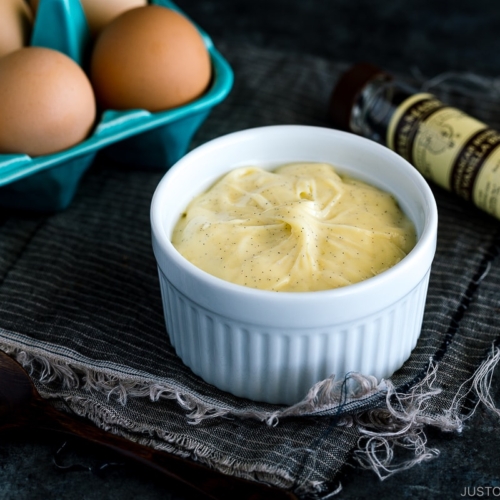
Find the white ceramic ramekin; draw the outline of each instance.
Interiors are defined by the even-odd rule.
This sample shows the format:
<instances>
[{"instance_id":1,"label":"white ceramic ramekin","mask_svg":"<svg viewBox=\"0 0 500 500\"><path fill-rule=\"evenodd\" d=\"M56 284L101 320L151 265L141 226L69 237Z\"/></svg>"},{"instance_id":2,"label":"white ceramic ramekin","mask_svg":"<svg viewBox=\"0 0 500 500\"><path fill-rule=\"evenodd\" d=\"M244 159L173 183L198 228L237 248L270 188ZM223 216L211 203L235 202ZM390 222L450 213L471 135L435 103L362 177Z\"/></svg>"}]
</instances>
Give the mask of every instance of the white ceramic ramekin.
<instances>
[{"instance_id":1,"label":"white ceramic ramekin","mask_svg":"<svg viewBox=\"0 0 500 500\"><path fill-rule=\"evenodd\" d=\"M406 361L415 345L420 333L431 265L435 252L437 229L437 209L431 190L421 175L404 159L381 145L352 134L319 127L284 125L245 130L215 139L191 151L173 166L160 181L152 201L151 214L153 250L157 261L167 329L171 341L182 361L207 382L236 395L263 402L292 404L302 399L313 384L332 375L342 377L350 371L386 379ZM173 228L182 212L193 197L206 189L225 173L239 166L257 165L266 168L293 161L329 162L339 169L392 193L416 226L418 241L413 250L395 266L377 276L356 284L333 290L300 293L263 291L229 283L200 270L179 254L170 241Z\"/></svg>"}]
</instances>

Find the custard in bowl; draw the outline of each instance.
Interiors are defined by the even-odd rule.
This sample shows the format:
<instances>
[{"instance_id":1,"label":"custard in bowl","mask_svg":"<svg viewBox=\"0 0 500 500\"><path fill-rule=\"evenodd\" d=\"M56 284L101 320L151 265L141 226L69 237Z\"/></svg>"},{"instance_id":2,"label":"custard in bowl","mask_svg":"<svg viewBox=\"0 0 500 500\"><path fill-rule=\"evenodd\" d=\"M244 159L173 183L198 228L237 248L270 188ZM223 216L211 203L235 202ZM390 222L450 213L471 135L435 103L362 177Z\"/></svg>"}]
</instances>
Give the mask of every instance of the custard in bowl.
<instances>
[{"instance_id":1,"label":"custard in bowl","mask_svg":"<svg viewBox=\"0 0 500 500\"><path fill-rule=\"evenodd\" d=\"M404 159L382 146L352 134L319 127L285 125L251 129L223 136L194 149L175 164L161 180L153 197L151 212L153 247L158 266L167 331L175 350L185 364L206 381L235 395L269 403L293 404L302 399L313 384L332 375L338 379L351 371L382 378L388 377L404 363L417 341L421 327L430 270L435 251L437 230L437 209L432 193L423 177ZM384 222L385 206L377 214L365 207L368 219L361 235L341 218L328 212L338 197L336 181L319 188L321 178L331 174L320 170L317 185L296 176L291 183L297 190L292 197L262 210L279 190L277 183L263 196L265 185L248 203L250 211L260 217L278 213L276 229L280 237L272 242L255 223L241 222L245 216L236 215L224 226L219 225L217 217L226 219L232 205L237 206L241 186L233 187L224 209L217 204L211 209L216 219L206 219L207 203L193 216L185 236L199 249L215 238L223 252L205 257L214 270L202 269L204 250L197 265L181 248L177 232L193 203L228 175L255 176L257 184L284 169L309 166L324 168L334 165L334 175L349 183L356 182L382 193L384 201L391 200L400 212L387 220L383 230L372 227L372 222ZM247 267L256 275L268 267L277 283L302 281L302 277L318 271L321 287L259 287L220 275L217 270L227 264L234 266L253 240L266 248L250 250ZM284 213L304 206L308 215L324 214L327 222L315 229L301 223L307 235L302 235ZM379 263L378 271L369 263L365 275L353 280L346 262L361 254L355 268L368 258ZM338 259L344 252L337 277L328 285L332 265L321 260L321 254L332 253L332 260ZM374 246L373 237L387 232L381 247ZM333 233L331 216L341 229L340 238ZM339 247L341 238L354 240L354 246ZM395 259L390 263L380 255L392 252ZM228 236L226 246L220 244L224 230ZM400 241L399 251L394 249L394 241ZM366 239L367 254L360 242ZM295 240L289 238L294 230Z\"/></svg>"}]
</instances>

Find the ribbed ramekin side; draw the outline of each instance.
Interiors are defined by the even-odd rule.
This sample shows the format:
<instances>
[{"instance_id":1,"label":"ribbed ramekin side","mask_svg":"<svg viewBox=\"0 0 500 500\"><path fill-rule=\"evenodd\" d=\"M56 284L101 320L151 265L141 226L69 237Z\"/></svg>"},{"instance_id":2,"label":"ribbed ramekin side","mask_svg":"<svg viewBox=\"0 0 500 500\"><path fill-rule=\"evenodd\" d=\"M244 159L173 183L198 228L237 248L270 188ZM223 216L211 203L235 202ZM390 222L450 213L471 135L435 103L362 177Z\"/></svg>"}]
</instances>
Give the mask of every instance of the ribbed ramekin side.
<instances>
[{"instance_id":1,"label":"ribbed ramekin side","mask_svg":"<svg viewBox=\"0 0 500 500\"><path fill-rule=\"evenodd\" d=\"M343 366L344 369L337 372L337 376L353 371L368 375L374 375L377 379L388 378L403 365L410 355L417 342L421 329L430 272L427 272L418 285L409 293L391 306L370 317L365 318L358 324L352 326L345 334L348 339L344 356L346 361Z\"/></svg>"},{"instance_id":2,"label":"ribbed ramekin side","mask_svg":"<svg viewBox=\"0 0 500 500\"><path fill-rule=\"evenodd\" d=\"M191 370L209 383L238 396L266 402L292 404L302 399L313 384L332 375L339 379L349 372L356 372L381 378L386 378L399 368L409 356L419 336L426 295L429 272L415 289L390 307L352 323L307 329L267 330L256 326L240 323L202 308L189 298L178 292L160 271L161 287L168 333L178 355Z\"/></svg>"}]
</instances>

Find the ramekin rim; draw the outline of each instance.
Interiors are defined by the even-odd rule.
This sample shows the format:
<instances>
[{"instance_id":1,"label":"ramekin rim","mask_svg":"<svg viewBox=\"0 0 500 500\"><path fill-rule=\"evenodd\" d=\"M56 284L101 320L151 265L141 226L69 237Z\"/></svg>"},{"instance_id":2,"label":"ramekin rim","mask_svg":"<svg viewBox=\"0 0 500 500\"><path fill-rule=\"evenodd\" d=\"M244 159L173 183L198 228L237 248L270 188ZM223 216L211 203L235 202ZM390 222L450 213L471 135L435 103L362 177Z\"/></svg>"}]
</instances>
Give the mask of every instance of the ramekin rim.
<instances>
[{"instance_id":1,"label":"ramekin rim","mask_svg":"<svg viewBox=\"0 0 500 500\"><path fill-rule=\"evenodd\" d=\"M157 246L178 266L186 272L210 286L225 289L241 295L272 298L274 300L301 301L316 300L319 296L336 298L357 294L361 291L380 286L383 281L391 281L411 267L419 256L429 251L428 247L432 246L430 253L434 256L436 241L438 218L437 206L431 189L421 174L410 164L400 156L387 148L368 139L350 133L324 127L305 125L285 125L272 125L248 128L217 137L193 149L171 167L160 181L154 193L151 203L150 217L153 237L156 243L154 246L156 259L159 260L156 254ZM160 218L161 214L157 208L161 201L161 192L164 185L172 175L194 156L201 155L205 149L212 148L229 140L244 136L251 132L261 132L292 128L297 130L302 129L316 130L350 138L352 140L370 143L370 147L385 149L383 154L394 155L401 164L406 164L410 167L407 171L417 185L421 194L427 205L427 215L420 237L415 246L403 259L390 268L377 275L354 284L338 288L325 290L296 292L284 291L279 292L259 289L233 283L214 276L194 265L179 253L163 230Z\"/></svg>"}]
</instances>

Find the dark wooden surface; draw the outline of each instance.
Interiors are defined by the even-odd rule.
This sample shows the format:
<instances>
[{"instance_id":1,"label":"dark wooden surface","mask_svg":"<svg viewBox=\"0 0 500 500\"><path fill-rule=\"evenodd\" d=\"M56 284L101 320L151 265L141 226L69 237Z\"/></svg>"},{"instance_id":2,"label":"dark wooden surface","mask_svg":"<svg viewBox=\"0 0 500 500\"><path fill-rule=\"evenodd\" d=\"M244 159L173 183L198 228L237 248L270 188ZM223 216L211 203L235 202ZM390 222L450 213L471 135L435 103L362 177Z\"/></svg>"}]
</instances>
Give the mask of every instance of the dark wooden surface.
<instances>
[{"instance_id":1,"label":"dark wooden surface","mask_svg":"<svg viewBox=\"0 0 500 500\"><path fill-rule=\"evenodd\" d=\"M52 434L54 439L67 439L76 438L112 452L121 459L139 463L163 475L178 489L194 500L230 500L234 498L251 500L258 498L264 500L297 500L293 494L255 482L244 480L216 472L198 463L140 445L100 429L85 420L58 411L38 394L28 375L20 365L0 350L0 434L8 432L15 428L36 430L42 433Z\"/></svg>"}]
</instances>

